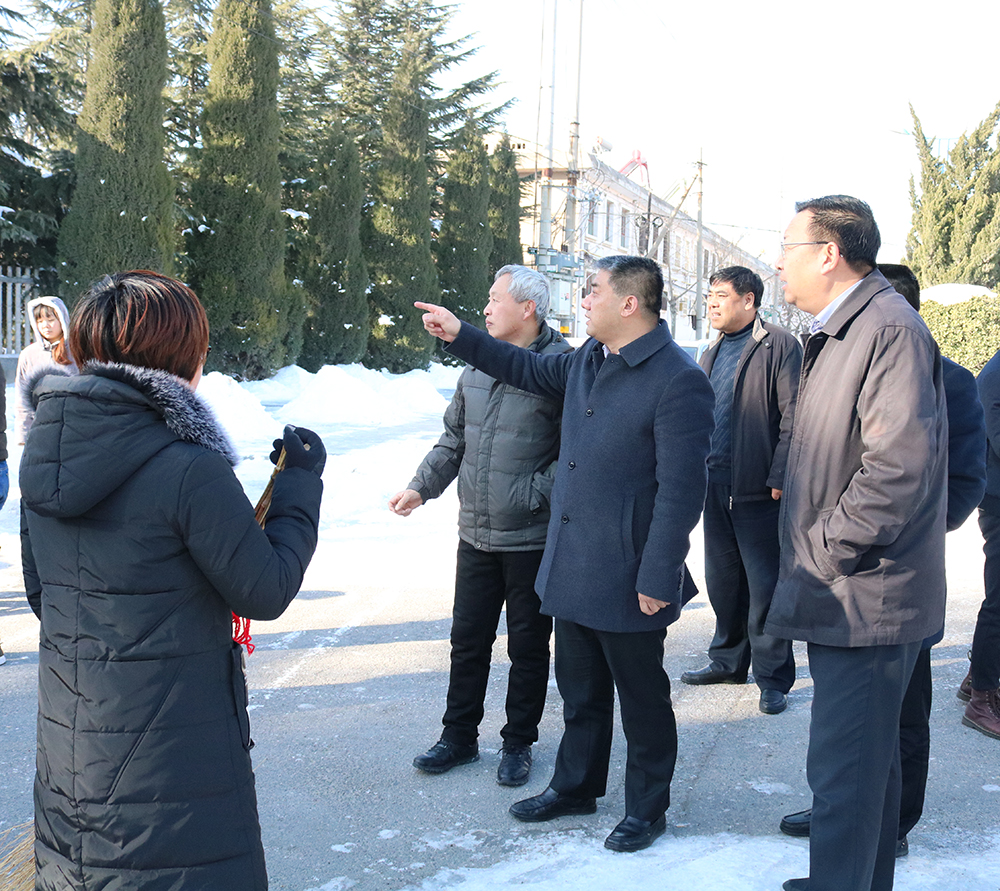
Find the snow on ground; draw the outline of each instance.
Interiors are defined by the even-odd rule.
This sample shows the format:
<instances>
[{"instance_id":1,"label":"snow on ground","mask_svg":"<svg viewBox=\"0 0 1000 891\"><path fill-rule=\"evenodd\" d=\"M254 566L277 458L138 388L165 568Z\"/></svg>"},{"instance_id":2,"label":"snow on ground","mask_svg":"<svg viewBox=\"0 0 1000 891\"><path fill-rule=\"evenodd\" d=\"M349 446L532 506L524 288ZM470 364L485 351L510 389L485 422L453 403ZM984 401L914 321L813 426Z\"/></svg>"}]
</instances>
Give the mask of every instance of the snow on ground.
<instances>
[{"instance_id":1,"label":"snow on ground","mask_svg":"<svg viewBox=\"0 0 1000 891\"><path fill-rule=\"evenodd\" d=\"M528 886L534 891L564 891L568 889L667 888L679 891L708 891L715 888L730 891L776 891L785 879L808 874L808 857L805 847L782 838L751 838L728 834L659 840L653 847L633 854L616 854L595 846L593 840L573 838L571 833L552 832L545 840L514 844L508 858L490 868L445 870L406 891L440 891L456 887L466 891L490 891L509 886ZM899 891L984 891L996 889L1000 880L1000 864L994 861L915 856L912 852L906 860L897 862L895 888ZM345 887L336 880L308 891L341 891Z\"/></svg>"}]
</instances>

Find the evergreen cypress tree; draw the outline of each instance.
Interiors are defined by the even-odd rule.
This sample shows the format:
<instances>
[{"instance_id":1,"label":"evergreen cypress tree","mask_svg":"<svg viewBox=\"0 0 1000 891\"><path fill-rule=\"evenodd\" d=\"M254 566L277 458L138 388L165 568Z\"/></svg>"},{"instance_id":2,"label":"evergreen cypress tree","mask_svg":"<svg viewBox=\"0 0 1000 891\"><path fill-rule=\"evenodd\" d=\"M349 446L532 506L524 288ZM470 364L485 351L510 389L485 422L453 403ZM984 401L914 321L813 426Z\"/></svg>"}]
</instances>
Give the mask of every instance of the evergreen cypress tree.
<instances>
[{"instance_id":1,"label":"evergreen cypress tree","mask_svg":"<svg viewBox=\"0 0 1000 891\"><path fill-rule=\"evenodd\" d=\"M305 324L304 341L298 364L314 373L324 364L356 363L364 354L368 343L369 327L367 292L368 276L361 249L360 227L363 197L359 158L355 146L340 124L334 124L320 148L308 203L308 239L304 244L300 265L304 273L304 285L313 306Z\"/></svg>"},{"instance_id":2,"label":"evergreen cypress tree","mask_svg":"<svg viewBox=\"0 0 1000 891\"><path fill-rule=\"evenodd\" d=\"M521 203L521 183L517 169L517 156L511 145L509 137L505 132L490 158L490 178L491 192L489 212L489 220L493 238L490 260L490 274L495 275L496 271L508 264L523 264L523 252L520 237Z\"/></svg>"},{"instance_id":3,"label":"evergreen cypress tree","mask_svg":"<svg viewBox=\"0 0 1000 891\"><path fill-rule=\"evenodd\" d=\"M213 30L209 43L210 76L205 96L199 176L191 189L199 222L189 237L189 253L193 262L193 282L208 312L212 335L211 367L248 379L263 378L299 355L304 310L301 298L286 282L284 271L284 227L280 204L281 179L278 158L280 124L276 101L279 47L268 0L219 0L213 19Z\"/></svg>"},{"instance_id":4,"label":"evergreen cypress tree","mask_svg":"<svg viewBox=\"0 0 1000 891\"><path fill-rule=\"evenodd\" d=\"M918 194L912 176L910 183L910 192L912 213L911 230L907 239L907 262L924 287L946 281L951 264L950 247L951 232L954 222L954 192L953 185L945 164L934 155L930 141L925 136L919 119L911 105L910 110L914 125L914 136L920 164L920 190Z\"/></svg>"},{"instance_id":5,"label":"evergreen cypress tree","mask_svg":"<svg viewBox=\"0 0 1000 891\"><path fill-rule=\"evenodd\" d=\"M483 327L482 311L491 283L489 267L492 239L488 218L490 199L489 159L476 124L470 120L463 129L449 156L443 190L441 223L435 246L438 273L442 290L441 303L461 318Z\"/></svg>"},{"instance_id":6,"label":"evergreen cypress tree","mask_svg":"<svg viewBox=\"0 0 1000 891\"><path fill-rule=\"evenodd\" d=\"M969 136L963 134L950 153L950 157L957 197L955 205L955 223L952 230L950 250L953 261L952 280L972 284L983 284L993 289L1000 280L1000 165L1000 153L996 145L991 145L1000 121L1000 103Z\"/></svg>"},{"instance_id":7,"label":"evergreen cypress tree","mask_svg":"<svg viewBox=\"0 0 1000 891\"><path fill-rule=\"evenodd\" d=\"M330 156L327 136L336 122L332 93L336 80L336 69L331 60L332 38L330 28L304 0L281 0L274 10L275 24L281 48L279 55L280 69L278 100L281 128L279 155L282 183L282 205L285 215L286 243L285 276L312 313L315 298L309 294L305 282L315 272L310 268L320 250L310 232L310 206L314 201Z\"/></svg>"},{"instance_id":8,"label":"evergreen cypress tree","mask_svg":"<svg viewBox=\"0 0 1000 891\"><path fill-rule=\"evenodd\" d=\"M349 129L360 156L363 181L366 191L371 191L376 163L381 152L382 132L382 115L392 82L395 62L398 58L398 46L393 50L392 43L399 35L393 24L389 0L344 0L340 6L338 25L333 35L334 53L341 80L338 91L339 115Z\"/></svg>"},{"instance_id":9,"label":"evergreen cypress tree","mask_svg":"<svg viewBox=\"0 0 1000 891\"><path fill-rule=\"evenodd\" d=\"M999 105L968 135L963 135L944 158L936 157L912 106L915 140L921 167L919 194L912 178L910 186L912 214L911 229L907 241L907 260L923 286L952 282L979 284L994 289L1000 282L1000 146L997 135L1000 113Z\"/></svg>"},{"instance_id":10,"label":"evergreen cypress tree","mask_svg":"<svg viewBox=\"0 0 1000 891\"><path fill-rule=\"evenodd\" d=\"M173 232L171 216L173 189L163 161L164 146L162 92L166 77L166 43L163 14L158 0L96 0L85 98L78 122L76 170L77 182L70 210L60 232L61 273L67 295L72 298L104 274L137 267L169 272L172 266Z\"/></svg>"},{"instance_id":11,"label":"evergreen cypress tree","mask_svg":"<svg viewBox=\"0 0 1000 891\"><path fill-rule=\"evenodd\" d=\"M207 49L211 28L212 6L210 0L172 0L165 8L169 46L169 80L166 92L166 125L168 136L168 151L176 165L190 162L190 154L200 143L201 112L209 74Z\"/></svg>"},{"instance_id":12,"label":"evergreen cypress tree","mask_svg":"<svg viewBox=\"0 0 1000 891\"><path fill-rule=\"evenodd\" d=\"M430 232L431 192L426 160L428 121L424 96L428 42L422 32L408 32L396 77L389 94L382 123L383 148L373 187L370 238L371 250L367 256L372 283L369 296L372 325L365 365L400 373L427 366L433 347L432 338L424 332L420 314L413 308L413 301L440 302L441 294L432 258Z\"/></svg>"},{"instance_id":13,"label":"evergreen cypress tree","mask_svg":"<svg viewBox=\"0 0 1000 891\"><path fill-rule=\"evenodd\" d=\"M56 267L56 236L73 184L56 157L44 164L50 170L42 172L44 150L70 141L75 130L73 115L64 104L59 67L49 57L33 54L14 60L18 54L8 52L7 42L15 36L12 31L0 24L0 119L0 204L6 209L0 213L0 265L32 268L47 292L58 290L58 280L52 282L50 272ZM14 11L0 6L0 21L23 22L25 17Z\"/></svg>"}]
</instances>

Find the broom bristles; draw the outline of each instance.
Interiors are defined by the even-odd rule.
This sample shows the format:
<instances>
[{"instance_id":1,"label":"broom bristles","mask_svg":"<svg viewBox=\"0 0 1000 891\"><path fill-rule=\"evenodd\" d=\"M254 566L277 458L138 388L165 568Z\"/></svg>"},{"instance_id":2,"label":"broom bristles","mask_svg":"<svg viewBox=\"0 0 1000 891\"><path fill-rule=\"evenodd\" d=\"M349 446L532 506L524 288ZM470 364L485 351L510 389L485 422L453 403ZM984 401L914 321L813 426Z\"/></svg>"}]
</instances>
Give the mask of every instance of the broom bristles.
<instances>
[{"instance_id":1,"label":"broom bristles","mask_svg":"<svg viewBox=\"0 0 1000 891\"><path fill-rule=\"evenodd\" d=\"M286 455L284 448L282 448L274 470L255 508L255 518L262 529L265 525L266 516L271 504L274 480L278 473L282 471L285 467Z\"/></svg>"},{"instance_id":2,"label":"broom bristles","mask_svg":"<svg viewBox=\"0 0 1000 891\"><path fill-rule=\"evenodd\" d=\"M3 832L0 836L0 850L5 851L0 858L0 891L33 891L35 884L34 826L30 822L15 826Z\"/></svg>"}]
</instances>

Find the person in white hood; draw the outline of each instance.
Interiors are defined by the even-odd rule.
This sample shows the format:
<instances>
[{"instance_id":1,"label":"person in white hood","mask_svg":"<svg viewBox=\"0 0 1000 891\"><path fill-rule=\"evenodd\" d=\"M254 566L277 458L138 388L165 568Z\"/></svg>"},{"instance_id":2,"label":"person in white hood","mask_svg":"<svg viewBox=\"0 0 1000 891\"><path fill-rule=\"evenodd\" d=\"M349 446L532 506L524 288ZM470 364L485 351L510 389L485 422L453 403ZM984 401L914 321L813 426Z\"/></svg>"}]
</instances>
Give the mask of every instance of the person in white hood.
<instances>
[{"instance_id":1,"label":"person in white hood","mask_svg":"<svg viewBox=\"0 0 1000 891\"><path fill-rule=\"evenodd\" d=\"M69 312L64 302L56 296L42 296L28 301L27 308L35 340L20 353L16 373L16 440L19 445L24 445L34 417L34 408L31 401L29 384L50 369L68 370L75 375L77 368L68 348Z\"/></svg>"}]
</instances>

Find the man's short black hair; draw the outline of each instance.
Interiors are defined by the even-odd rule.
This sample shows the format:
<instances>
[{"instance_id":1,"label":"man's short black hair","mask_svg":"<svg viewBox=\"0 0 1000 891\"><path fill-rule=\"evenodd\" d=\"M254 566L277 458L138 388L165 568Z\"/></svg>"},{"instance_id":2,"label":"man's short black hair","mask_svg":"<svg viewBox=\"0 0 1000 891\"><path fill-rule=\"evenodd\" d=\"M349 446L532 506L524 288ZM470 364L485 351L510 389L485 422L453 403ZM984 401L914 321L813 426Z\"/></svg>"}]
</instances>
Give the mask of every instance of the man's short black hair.
<instances>
[{"instance_id":1,"label":"man's short black hair","mask_svg":"<svg viewBox=\"0 0 1000 891\"><path fill-rule=\"evenodd\" d=\"M919 313L920 307L920 288L918 280L910 267L902 264L878 264L878 268L897 292L904 297L911 306Z\"/></svg>"},{"instance_id":2,"label":"man's short black hair","mask_svg":"<svg viewBox=\"0 0 1000 891\"><path fill-rule=\"evenodd\" d=\"M764 290L763 281L757 273L744 266L730 266L718 270L712 274L709 280L710 287L721 283L728 283L736 294L742 296L752 292L754 299L754 307L760 307Z\"/></svg>"},{"instance_id":3,"label":"man's short black hair","mask_svg":"<svg viewBox=\"0 0 1000 891\"><path fill-rule=\"evenodd\" d=\"M833 195L796 203L796 212L809 211L812 216L808 229L810 236L817 241L836 243L846 263L856 272L867 274L876 264L877 256L881 243L880 233L869 205L859 199L844 195Z\"/></svg>"},{"instance_id":4,"label":"man's short black hair","mask_svg":"<svg viewBox=\"0 0 1000 891\"><path fill-rule=\"evenodd\" d=\"M662 272L658 263L650 258L636 256L623 255L605 257L597 261L595 268L607 270L610 284L615 294L621 297L631 295L636 296L641 307L648 313L658 317L662 306L662 298L664 285Z\"/></svg>"}]
</instances>

